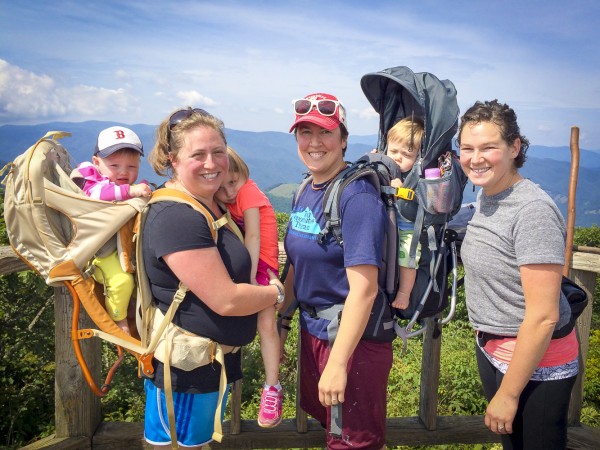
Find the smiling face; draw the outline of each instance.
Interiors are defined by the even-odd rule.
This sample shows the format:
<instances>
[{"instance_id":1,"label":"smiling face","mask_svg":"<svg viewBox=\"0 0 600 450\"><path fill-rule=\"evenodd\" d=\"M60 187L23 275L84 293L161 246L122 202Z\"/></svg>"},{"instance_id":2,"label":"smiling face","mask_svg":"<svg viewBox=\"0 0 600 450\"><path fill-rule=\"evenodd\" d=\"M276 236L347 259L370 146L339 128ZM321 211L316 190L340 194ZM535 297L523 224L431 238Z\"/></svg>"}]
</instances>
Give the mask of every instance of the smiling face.
<instances>
[{"instance_id":1,"label":"smiling face","mask_svg":"<svg viewBox=\"0 0 600 450\"><path fill-rule=\"evenodd\" d=\"M220 188L215 195L216 199L226 204L234 204L236 200L238 193L241 188L247 181L245 177L239 173L230 171L225 175L223 183Z\"/></svg>"},{"instance_id":2,"label":"smiling face","mask_svg":"<svg viewBox=\"0 0 600 450\"><path fill-rule=\"evenodd\" d=\"M176 180L190 193L196 197L208 203L212 202L214 195L220 187L229 169L229 162L226 144L219 132L208 126L198 126L186 132L182 146L171 162Z\"/></svg>"},{"instance_id":3,"label":"smiling face","mask_svg":"<svg viewBox=\"0 0 600 450\"><path fill-rule=\"evenodd\" d=\"M482 187L486 195L494 195L503 191L513 184L519 176L514 161L519 154L521 143L518 137L511 145L503 139L498 126L491 122L473 122L465 124L461 131L460 138L460 160L462 168L474 186Z\"/></svg>"},{"instance_id":4,"label":"smiling face","mask_svg":"<svg viewBox=\"0 0 600 450\"><path fill-rule=\"evenodd\" d=\"M343 150L347 145L347 137L343 137L339 126L331 131L309 122L301 122L296 129L296 137L298 145L298 151L300 158L312 174L315 183L322 183L334 177L345 165L343 154Z\"/></svg>"},{"instance_id":5,"label":"smiling face","mask_svg":"<svg viewBox=\"0 0 600 450\"><path fill-rule=\"evenodd\" d=\"M104 158L97 156L93 156L92 161L94 165L101 174L107 177L112 182L118 185L133 184L138 177L141 154L136 151L128 149L122 149Z\"/></svg>"}]
</instances>

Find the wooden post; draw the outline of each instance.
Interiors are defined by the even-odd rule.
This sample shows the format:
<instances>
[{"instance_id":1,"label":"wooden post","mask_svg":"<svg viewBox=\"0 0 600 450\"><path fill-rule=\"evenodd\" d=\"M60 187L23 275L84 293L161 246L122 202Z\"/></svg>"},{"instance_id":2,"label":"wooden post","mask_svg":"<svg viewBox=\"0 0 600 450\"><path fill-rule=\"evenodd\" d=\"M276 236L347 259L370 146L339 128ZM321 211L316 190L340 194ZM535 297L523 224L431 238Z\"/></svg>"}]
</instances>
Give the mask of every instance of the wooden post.
<instances>
[{"instance_id":1,"label":"wooden post","mask_svg":"<svg viewBox=\"0 0 600 450\"><path fill-rule=\"evenodd\" d=\"M229 429L230 434L235 435L240 434L241 430L241 414L242 392L242 379L236 380L233 384L233 388L231 394L231 408L230 431Z\"/></svg>"},{"instance_id":2,"label":"wooden post","mask_svg":"<svg viewBox=\"0 0 600 450\"><path fill-rule=\"evenodd\" d=\"M61 287L54 290L55 298L55 356L56 364L55 387L55 414L56 436L59 438L81 436L92 438L97 427L101 421L100 399L94 395L87 384L75 355L71 338L71 320L73 316L73 300L66 287ZM100 379L101 359L101 343L100 339L95 338L81 341L81 349L90 370L96 380ZM93 328L94 324L83 309L80 314L79 324L81 328Z\"/></svg>"},{"instance_id":3,"label":"wooden post","mask_svg":"<svg viewBox=\"0 0 600 450\"><path fill-rule=\"evenodd\" d=\"M576 191L578 178L580 153L579 150L579 127L572 127L571 130L570 147L571 153L571 160L570 175L568 191L567 231L566 244L566 249L565 262L563 270L563 275L568 276L572 258L573 250L574 229L576 218Z\"/></svg>"},{"instance_id":4,"label":"wooden post","mask_svg":"<svg viewBox=\"0 0 600 450\"><path fill-rule=\"evenodd\" d=\"M419 412L419 417L427 430L435 430L437 427L437 418L438 396L441 350L441 326L437 320L439 317L424 318L424 323L427 327L424 336L423 342L420 395Z\"/></svg>"},{"instance_id":5,"label":"wooden post","mask_svg":"<svg viewBox=\"0 0 600 450\"><path fill-rule=\"evenodd\" d=\"M307 414L300 406L301 393L300 392L300 387L301 355L300 356L301 348L301 334L300 325L298 322L298 333L297 356L297 365L296 400L296 431L300 433L306 433L308 430L308 419Z\"/></svg>"}]
</instances>

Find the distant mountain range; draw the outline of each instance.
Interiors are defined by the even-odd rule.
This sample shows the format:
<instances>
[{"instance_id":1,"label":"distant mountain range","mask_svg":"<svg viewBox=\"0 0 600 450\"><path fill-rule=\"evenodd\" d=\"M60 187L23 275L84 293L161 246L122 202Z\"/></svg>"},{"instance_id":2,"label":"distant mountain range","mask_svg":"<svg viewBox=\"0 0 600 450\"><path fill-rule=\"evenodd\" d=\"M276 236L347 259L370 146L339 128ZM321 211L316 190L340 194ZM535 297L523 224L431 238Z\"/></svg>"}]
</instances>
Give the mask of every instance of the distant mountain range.
<instances>
[{"instance_id":1,"label":"distant mountain range","mask_svg":"<svg viewBox=\"0 0 600 450\"><path fill-rule=\"evenodd\" d=\"M304 175L306 169L299 159L293 134L281 132L251 132L226 129L228 144L241 154L251 170L251 177L268 195L277 211L289 212L293 191ZM90 121L74 123L58 122L34 125L0 125L0 163L3 165L25 151L49 130L67 131L72 133L71 137L62 139L62 143L77 163L91 159L98 132L105 128L119 123ZM566 218L571 155L568 147L530 146L526 165L521 169L521 173L541 186L554 200ZM580 154L580 165L577 190L576 225L585 227L600 223L600 151L581 149ZM377 135L355 136L350 135L346 160L353 160L377 146ZM147 156L153 146L157 126L141 124L131 125L121 124L134 130L141 138ZM148 164L143 163L139 177L158 184L164 181L154 173ZM464 203L474 201L476 195L470 182L465 189Z\"/></svg>"}]
</instances>

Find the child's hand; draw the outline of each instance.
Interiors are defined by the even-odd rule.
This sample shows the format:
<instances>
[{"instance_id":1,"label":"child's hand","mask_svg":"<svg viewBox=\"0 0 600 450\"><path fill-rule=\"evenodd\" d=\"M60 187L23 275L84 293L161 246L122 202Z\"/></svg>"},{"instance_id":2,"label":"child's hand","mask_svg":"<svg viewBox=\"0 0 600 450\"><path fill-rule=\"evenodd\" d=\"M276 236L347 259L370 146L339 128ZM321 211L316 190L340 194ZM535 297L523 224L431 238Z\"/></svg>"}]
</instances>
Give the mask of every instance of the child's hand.
<instances>
[{"instance_id":1,"label":"child's hand","mask_svg":"<svg viewBox=\"0 0 600 450\"><path fill-rule=\"evenodd\" d=\"M407 309L407 308L409 304L409 294L401 292L398 292L394 300L391 305L395 308L403 310Z\"/></svg>"},{"instance_id":2,"label":"child's hand","mask_svg":"<svg viewBox=\"0 0 600 450\"><path fill-rule=\"evenodd\" d=\"M152 194L152 190L147 184L141 183L139 184L130 185L129 193L131 197L150 197Z\"/></svg>"},{"instance_id":3,"label":"child's hand","mask_svg":"<svg viewBox=\"0 0 600 450\"><path fill-rule=\"evenodd\" d=\"M395 178L391 180L390 185L395 188L399 188L402 187L403 184L400 178Z\"/></svg>"}]
</instances>

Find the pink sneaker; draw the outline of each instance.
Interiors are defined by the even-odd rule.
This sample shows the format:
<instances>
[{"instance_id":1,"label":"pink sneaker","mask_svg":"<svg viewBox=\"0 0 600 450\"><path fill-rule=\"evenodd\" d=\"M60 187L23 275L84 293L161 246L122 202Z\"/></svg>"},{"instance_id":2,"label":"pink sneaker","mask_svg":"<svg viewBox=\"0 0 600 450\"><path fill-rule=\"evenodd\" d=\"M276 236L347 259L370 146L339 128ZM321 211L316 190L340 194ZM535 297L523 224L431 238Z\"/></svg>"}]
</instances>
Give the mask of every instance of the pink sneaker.
<instances>
[{"instance_id":1,"label":"pink sneaker","mask_svg":"<svg viewBox=\"0 0 600 450\"><path fill-rule=\"evenodd\" d=\"M259 426L265 428L271 428L279 425L282 419L283 388L278 390L273 385L268 388L263 388L262 393L259 413L257 421Z\"/></svg>"}]
</instances>

